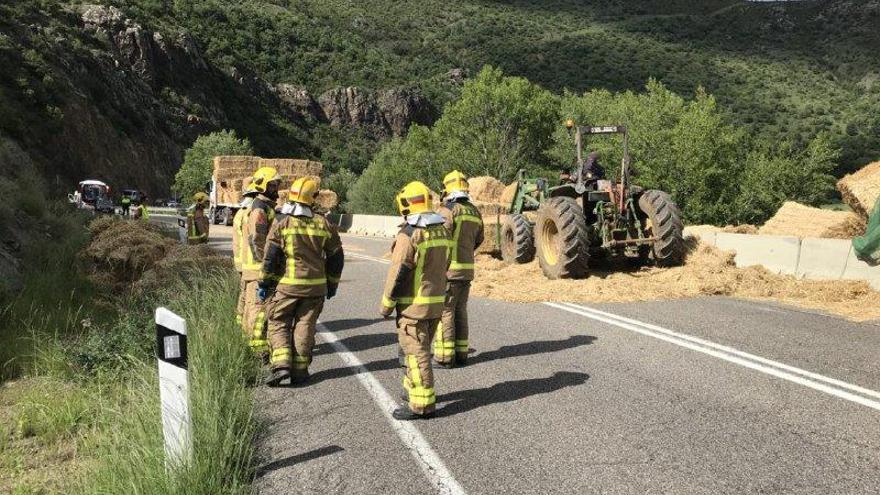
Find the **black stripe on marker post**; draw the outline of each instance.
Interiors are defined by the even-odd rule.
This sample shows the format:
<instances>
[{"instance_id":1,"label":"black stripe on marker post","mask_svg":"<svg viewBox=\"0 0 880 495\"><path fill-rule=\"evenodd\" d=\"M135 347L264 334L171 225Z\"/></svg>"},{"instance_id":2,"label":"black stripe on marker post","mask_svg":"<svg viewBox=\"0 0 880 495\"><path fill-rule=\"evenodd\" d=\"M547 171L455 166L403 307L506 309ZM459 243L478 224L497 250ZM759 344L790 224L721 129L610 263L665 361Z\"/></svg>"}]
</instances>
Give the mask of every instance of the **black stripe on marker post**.
<instances>
[{"instance_id":1,"label":"black stripe on marker post","mask_svg":"<svg viewBox=\"0 0 880 495\"><path fill-rule=\"evenodd\" d=\"M187 336L179 333L162 325L156 324L156 350L157 358L160 360L185 370L188 369L187 342Z\"/></svg>"}]
</instances>

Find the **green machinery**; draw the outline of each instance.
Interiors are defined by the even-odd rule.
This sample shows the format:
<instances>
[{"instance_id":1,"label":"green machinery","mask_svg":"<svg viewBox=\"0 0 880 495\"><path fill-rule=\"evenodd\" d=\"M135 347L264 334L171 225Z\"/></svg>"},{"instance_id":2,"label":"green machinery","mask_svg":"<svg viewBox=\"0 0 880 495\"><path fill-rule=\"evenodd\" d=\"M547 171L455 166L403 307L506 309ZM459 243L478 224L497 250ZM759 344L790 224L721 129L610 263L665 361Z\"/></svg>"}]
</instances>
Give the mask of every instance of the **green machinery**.
<instances>
[{"instance_id":1,"label":"green machinery","mask_svg":"<svg viewBox=\"0 0 880 495\"><path fill-rule=\"evenodd\" d=\"M557 186L545 178L527 178L522 170L518 173L516 193L504 221L498 224L496 245L500 246L503 259L509 263L528 263L536 257L547 278L582 278L588 275L592 260L614 257L627 257L643 263L653 262L661 266L679 265L684 261L685 247L680 210L668 194L658 190L646 190L630 184L631 172L627 130L625 126L575 126L571 120L566 124L573 136L578 154L574 175ZM583 153L583 139L587 136L622 135L624 151L617 183L593 176L586 166Z\"/></svg>"}]
</instances>

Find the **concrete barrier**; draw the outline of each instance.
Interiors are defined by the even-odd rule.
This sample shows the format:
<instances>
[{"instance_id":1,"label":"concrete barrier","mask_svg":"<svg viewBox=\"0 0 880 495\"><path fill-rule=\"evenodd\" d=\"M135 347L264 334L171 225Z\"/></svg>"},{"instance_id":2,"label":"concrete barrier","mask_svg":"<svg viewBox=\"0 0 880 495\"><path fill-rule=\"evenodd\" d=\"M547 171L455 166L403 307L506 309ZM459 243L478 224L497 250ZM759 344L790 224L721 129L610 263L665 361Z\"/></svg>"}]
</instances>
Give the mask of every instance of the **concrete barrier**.
<instances>
[{"instance_id":1,"label":"concrete barrier","mask_svg":"<svg viewBox=\"0 0 880 495\"><path fill-rule=\"evenodd\" d=\"M845 280L864 280L868 282L873 289L880 291L880 266L872 266L857 258L854 251L850 246L844 269L841 278Z\"/></svg>"},{"instance_id":2,"label":"concrete barrier","mask_svg":"<svg viewBox=\"0 0 880 495\"><path fill-rule=\"evenodd\" d=\"M330 218L338 227L341 232L361 235L381 237L394 237L398 232L401 221L400 217L392 216L368 215L357 215L346 214L342 215L332 215Z\"/></svg>"},{"instance_id":3,"label":"concrete barrier","mask_svg":"<svg viewBox=\"0 0 880 495\"><path fill-rule=\"evenodd\" d=\"M846 240L833 239L803 238L796 273L797 278L816 279L825 279L836 280L842 278L847 262L848 255L851 250L851 242Z\"/></svg>"},{"instance_id":4,"label":"concrete barrier","mask_svg":"<svg viewBox=\"0 0 880 495\"><path fill-rule=\"evenodd\" d=\"M779 236L769 236L726 233L717 233L715 237L715 246L723 250L731 250L736 252L735 262L738 267L743 267L759 265L764 267L771 271L781 274L795 275L797 271L801 244L801 239L797 237Z\"/></svg>"}]
</instances>

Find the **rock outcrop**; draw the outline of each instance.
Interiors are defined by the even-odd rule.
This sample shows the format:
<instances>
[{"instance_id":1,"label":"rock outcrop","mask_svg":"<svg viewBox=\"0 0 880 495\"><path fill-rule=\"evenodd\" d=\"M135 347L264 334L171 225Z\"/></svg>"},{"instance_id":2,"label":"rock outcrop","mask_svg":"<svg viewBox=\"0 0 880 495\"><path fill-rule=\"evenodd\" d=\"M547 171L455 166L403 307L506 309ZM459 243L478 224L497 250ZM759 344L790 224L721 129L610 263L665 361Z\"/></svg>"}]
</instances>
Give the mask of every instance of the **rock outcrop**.
<instances>
[{"instance_id":1,"label":"rock outcrop","mask_svg":"<svg viewBox=\"0 0 880 495\"><path fill-rule=\"evenodd\" d=\"M372 92L356 87L330 89L317 99L324 117L331 126L338 127L366 128L381 136L404 136L411 124L431 125L437 119L437 111L431 104L417 89L397 88Z\"/></svg>"}]
</instances>

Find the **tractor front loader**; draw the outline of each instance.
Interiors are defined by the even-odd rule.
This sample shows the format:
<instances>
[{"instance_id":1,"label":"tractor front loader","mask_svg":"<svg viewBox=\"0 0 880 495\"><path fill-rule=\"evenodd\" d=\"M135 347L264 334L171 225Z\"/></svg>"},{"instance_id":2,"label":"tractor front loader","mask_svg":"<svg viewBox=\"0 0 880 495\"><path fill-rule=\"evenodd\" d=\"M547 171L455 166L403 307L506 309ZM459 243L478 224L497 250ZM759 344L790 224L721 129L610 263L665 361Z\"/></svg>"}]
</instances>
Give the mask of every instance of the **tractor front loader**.
<instances>
[{"instance_id":1,"label":"tractor front loader","mask_svg":"<svg viewBox=\"0 0 880 495\"><path fill-rule=\"evenodd\" d=\"M577 152L577 161L573 178L553 186L547 178L527 178L522 170L518 173L516 194L509 207L507 216L497 233L503 259L509 263L528 263L537 256L543 272L549 279L583 278L588 275L592 260L613 257L632 258L642 263L653 262L661 266L671 266L683 263L685 252L681 214L678 207L667 193L657 190L646 190L630 184L630 161L627 129L623 126L576 126L571 120L566 124L574 136ZM583 136L622 134L624 150L620 173L615 183L587 172L583 155Z\"/></svg>"}]
</instances>

